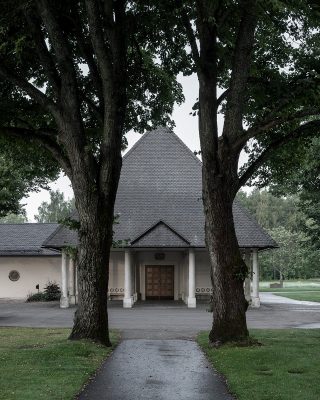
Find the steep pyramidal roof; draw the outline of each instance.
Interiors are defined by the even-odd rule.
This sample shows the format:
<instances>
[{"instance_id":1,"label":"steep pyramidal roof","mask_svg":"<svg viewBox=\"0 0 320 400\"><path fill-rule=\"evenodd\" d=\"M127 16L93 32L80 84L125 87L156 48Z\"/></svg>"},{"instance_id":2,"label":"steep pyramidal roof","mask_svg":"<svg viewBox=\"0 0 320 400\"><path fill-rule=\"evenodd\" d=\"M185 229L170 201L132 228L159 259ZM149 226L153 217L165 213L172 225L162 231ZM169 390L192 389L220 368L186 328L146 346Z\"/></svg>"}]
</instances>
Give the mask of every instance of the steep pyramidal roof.
<instances>
[{"instance_id":1,"label":"steep pyramidal roof","mask_svg":"<svg viewBox=\"0 0 320 400\"><path fill-rule=\"evenodd\" d=\"M175 134L166 128L159 128L144 135L124 157L120 181L115 206L115 214L119 215L119 224L115 224L115 240L128 240L132 247L205 247L204 232L204 218L202 198L201 162ZM234 202L234 217L239 246L244 247L269 248L277 246L271 237L260 227L256 221L239 203ZM53 248L76 242L75 234L61 226L54 235L47 241L45 245Z\"/></svg>"}]
</instances>

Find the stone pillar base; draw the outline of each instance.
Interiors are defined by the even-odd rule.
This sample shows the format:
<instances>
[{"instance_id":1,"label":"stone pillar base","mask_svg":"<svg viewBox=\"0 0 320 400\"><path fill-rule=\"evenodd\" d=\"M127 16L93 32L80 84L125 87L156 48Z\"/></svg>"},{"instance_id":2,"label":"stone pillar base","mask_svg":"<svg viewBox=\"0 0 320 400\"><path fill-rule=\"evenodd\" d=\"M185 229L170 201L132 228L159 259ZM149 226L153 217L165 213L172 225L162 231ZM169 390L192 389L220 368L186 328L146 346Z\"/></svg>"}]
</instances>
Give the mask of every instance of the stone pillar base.
<instances>
[{"instance_id":1,"label":"stone pillar base","mask_svg":"<svg viewBox=\"0 0 320 400\"><path fill-rule=\"evenodd\" d=\"M75 305L77 304L76 297L75 295L70 295L69 298L69 304L71 305Z\"/></svg>"},{"instance_id":2,"label":"stone pillar base","mask_svg":"<svg viewBox=\"0 0 320 400\"><path fill-rule=\"evenodd\" d=\"M131 297L129 298L124 298L123 301L123 308L132 308L133 304L133 298Z\"/></svg>"},{"instance_id":3,"label":"stone pillar base","mask_svg":"<svg viewBox=\"0 0 320 400\"><path fill-rule=\"evenodd\" d=\"M260 306L260 298L258 297L252 297L251 300L251 307L255 308L259 308Z\"/></svg>"},{"instance_id":4,"label":"stone pillar base","mask_svg":"<svg viewBox=\"0 0 320 400\"><path fill-rule=\"evenodd\" d=\"M196 308L196 298L194 297L188 297L187 302L188 309L189 308Z\"/></svg>"},{"instance_id":5,"label":"stone pillar base","mask_svg":"<svg viewBox=\"0 0 320 400\"><path fill-rule=\"evenodd\" d=\"M69 299L70 298L66 297L61 296L60 299L60 308L69 308Z\"/></svg>"}]
</instances>

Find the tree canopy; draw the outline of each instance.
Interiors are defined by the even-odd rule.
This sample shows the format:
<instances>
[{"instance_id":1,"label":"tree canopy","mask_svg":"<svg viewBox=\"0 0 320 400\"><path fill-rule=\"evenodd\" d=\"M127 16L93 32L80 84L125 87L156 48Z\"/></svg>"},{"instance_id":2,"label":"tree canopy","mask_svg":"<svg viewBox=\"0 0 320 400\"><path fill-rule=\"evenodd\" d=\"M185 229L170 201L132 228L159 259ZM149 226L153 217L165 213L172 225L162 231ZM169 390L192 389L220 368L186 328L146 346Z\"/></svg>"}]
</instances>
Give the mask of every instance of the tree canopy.
<instances>
[{"instance_id":1,"label":"tree canopy","mask_svg":"<svg viewBox=\"0 0 320 400\"><path fill-rule=\"evenodd\" d=\"M320 257L320 248L316 244L314 240L314 232L310 230L310 225L313 225L309 212L305 208L301 207L301 200L299 195L275 196L269 191L255 190L248 194L244 192L240 191L237 197L250 212L254 215L258 222L275 240L278 244L279 248L271 251L267 251L261 254L260 258L261 278L267 280L280 278L280 274L285 279L303 279L320 277L319 259Z\"/></svg>"},{"instance_id":2,"label":"tree canopy","mask_svg":"<svg viewBox=\"0 0 320 400\"><path fill-rule=\"evenodd\" d=\"M203 168L203 198L206 221L205 225L206 241L210 256L213 291L213 326L208 338L215 346L227 341L242 340L248 336L245 314L248 306L243 293L243 282L247 274L247 268L243 261L238 247L232 214L232 204L238 190L249 181L264 174L266 161L287 145L294 151L294 146L317 135L320 124L319 68L318 57L320 6L317 2L297 0L249 0L229 1L192 0L185 2L176 2L176 15L188 39L189 46L186 50L191 56L193 69L197 74L199 82L199 99L194 108L199 117L199 130ZM248 155L248 161L239 171L239 156L244 149ZM217 113L222 113L224 121L221 133L218 129Z\"/></svg>"},{"instance_id":3,"label":"tree canopy","mask_svg":"<svg viewBox=\"0 0 320 400\"><path fill-rule=\"evenodd\" d=\"M178 73L188 68L188 56L184 53L185 39L174 22L174 15L160 13L155 6L159 2L131 2L116 0L51 1L47 0L11 0L0 3L0 62L1 98L5 99L0 105L0 134L10 138L17 137L29 142L36 141L48 151L71 180L79 219L78 283L79 289L79 303L71 338L90 338L109 345L107 310L108 264L110 248L112 241L113 210L121 167L121 148L125 143L124 134L132 128L141 132L161 123L172 124L170 116L174 103L183 101L182 89L175 79ZM65 293L61 300L67 305L68 299Z\"/></svg>"},{"instance_id":4,"label":"tree canopy","mask_svg":"<svg viewBox=\"0 0 320 400\"><path fill-rule=\"evenodd\" d=\"M0 217L3 217L11 213L16 214L21 213L21 199L33 191L37 191L48 186L48 182L57 178L59 169L56 162L46 150L41 148L36 148L32 142L27 144L17 139L10 141L0 137Z\"/></svg>"},{"instance_id":5,"label":"tree canopy","mask_svg":"<svg viewBox=\"0 0 320 400\"><path fill-rule=\"evenodd\" d=\"M45 202L47 201L42 202L38 209L38 213L35 217L35 220L40 223L45 223L62 222L66 218L70 216L75 207L74 204L74 199L65 200L63 193L58 190L56 191L50 191L50 202Z\"/></svg>"}]
</instances>

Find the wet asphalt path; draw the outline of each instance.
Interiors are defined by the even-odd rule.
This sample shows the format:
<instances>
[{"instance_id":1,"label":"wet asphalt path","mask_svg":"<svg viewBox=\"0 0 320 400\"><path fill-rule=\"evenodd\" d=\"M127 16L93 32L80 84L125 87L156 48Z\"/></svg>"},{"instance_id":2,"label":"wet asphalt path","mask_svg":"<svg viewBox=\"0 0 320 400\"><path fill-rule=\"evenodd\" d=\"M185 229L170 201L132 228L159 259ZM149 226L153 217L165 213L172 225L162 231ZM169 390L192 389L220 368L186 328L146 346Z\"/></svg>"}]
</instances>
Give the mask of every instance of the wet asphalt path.
<instances>
[{"instance_id":1,"label":"wet asphalt path","mask_svg":"<svg viewBox=\"0 0 320 400\"><path fill-rule=\"evenodd\" d=\"M137 304L133 309L123 309L120 302L114 302L109 304L109 318L110 328L120 330L122 339L194 339L200 330L209 330L212 323L212 314L206 311L207 304L199 304L196 309L188 309L184 304L167 302L151 304ZM48 303L5 302L0 300L0 326L45 327L62 327L71 328L72 326L75 308L60 309L58 302ZM315 306L300 304L274 304L266 302L258 309L249 308L247 315L248 328L269 329L304 328L320 328L320 302ZM281 298L275 295L276 300Z\"/></svg>"},{"instance_id":2,"label":"wet asphalt path","mask_svg":"<svg viewBox=\"0 0 320 400\"><path fill-rule=\"evenodd\" d=\"M231 400L235 399L229 394L224 381L211 367L195 342L186 340L126 340L121 343L103 365L97 375L77 398L79 400L141 400L145 399L152 400Z\"/></svg>"}]
</instances>

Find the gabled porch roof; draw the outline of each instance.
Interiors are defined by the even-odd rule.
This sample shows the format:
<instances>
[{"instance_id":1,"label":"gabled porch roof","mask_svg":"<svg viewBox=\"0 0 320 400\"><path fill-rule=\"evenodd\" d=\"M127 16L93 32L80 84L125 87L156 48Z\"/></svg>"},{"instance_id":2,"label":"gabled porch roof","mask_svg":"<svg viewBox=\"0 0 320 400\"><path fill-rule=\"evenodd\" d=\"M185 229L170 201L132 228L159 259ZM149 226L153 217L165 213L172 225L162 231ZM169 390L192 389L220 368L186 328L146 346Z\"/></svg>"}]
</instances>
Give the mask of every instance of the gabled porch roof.
<instances>
[{"instance_id":1,"label":"gabled porch roof","mask_svg":"<svg viewBox=\"0 0 320 400\"><path fill-rule=\"evenodd\" d=\"M176 248L183 247L190 247L190 242L163 221L159 221L148 229L143 233L133 240L131 242L131 247L144 247L142 248L151 247L172 247Z\"/></svg>"}]
</instances>

